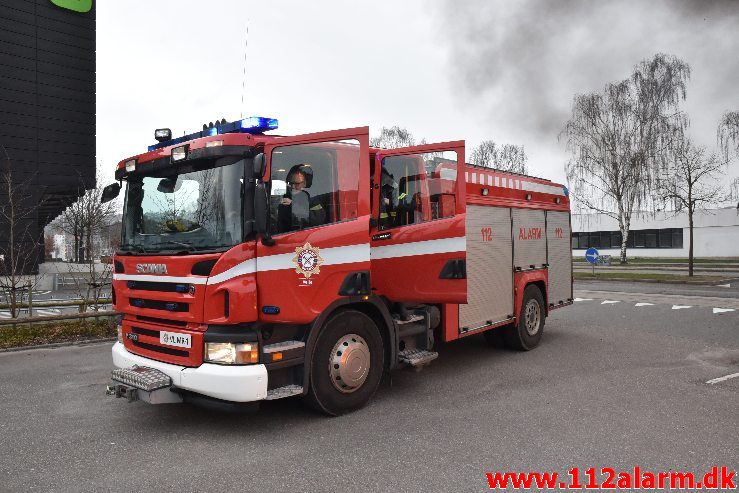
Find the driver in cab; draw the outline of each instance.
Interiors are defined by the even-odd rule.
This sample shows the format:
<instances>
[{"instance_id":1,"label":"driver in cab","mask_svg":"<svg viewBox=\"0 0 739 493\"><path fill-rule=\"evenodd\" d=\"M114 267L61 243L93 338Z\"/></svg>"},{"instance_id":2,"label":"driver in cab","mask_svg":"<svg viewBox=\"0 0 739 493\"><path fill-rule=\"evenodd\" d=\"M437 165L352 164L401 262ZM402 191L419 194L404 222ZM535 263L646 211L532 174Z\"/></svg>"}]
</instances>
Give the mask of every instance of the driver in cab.
<instances>
[{"instance_id":1,"label":"driver in cab","mask_svg":"<svg viewBox=\"0 0 739 493\"><path fill-rule=\"evenodd\" d=\"M292 167L287 175L287 183L288 187L280 202L278 209L278 223L280 232L291 231L324 224L326 217L326 212L322 204L310 196L305 189L311 187L313 179L313 170L309 164L301 163Z\"/></svg>"}]
</instances>

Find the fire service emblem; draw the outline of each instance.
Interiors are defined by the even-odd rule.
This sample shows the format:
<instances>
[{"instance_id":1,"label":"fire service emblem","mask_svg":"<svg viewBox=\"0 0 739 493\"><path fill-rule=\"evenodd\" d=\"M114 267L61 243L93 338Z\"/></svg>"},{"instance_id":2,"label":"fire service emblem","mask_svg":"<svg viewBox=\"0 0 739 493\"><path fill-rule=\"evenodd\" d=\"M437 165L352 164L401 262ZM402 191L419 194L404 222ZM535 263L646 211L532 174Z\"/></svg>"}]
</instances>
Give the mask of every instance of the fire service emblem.
<instances>
[{"instance_id":1,"label":"fire service emblem","mask_svg":"<svg viewBox=\"0 0 739 493\"><path fill-rule=\"evenodd\" d=\"M296 273L301 274L307 279L312 275L320 273L320 265L325 261L320 255L320 251L318 247L312 247L308 242L302 247L297 247L295 250L296 255L292 260L296 265Z\"/></svg>"}]
</instances>

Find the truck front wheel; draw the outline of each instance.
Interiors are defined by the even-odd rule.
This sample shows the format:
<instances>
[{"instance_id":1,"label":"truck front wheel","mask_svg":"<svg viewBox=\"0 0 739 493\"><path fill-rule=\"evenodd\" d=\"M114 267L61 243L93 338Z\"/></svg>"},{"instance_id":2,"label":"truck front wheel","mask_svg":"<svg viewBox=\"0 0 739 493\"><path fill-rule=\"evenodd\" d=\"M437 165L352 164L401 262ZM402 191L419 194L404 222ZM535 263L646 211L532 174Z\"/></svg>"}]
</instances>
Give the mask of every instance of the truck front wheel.
<instances>
[{"instance_id":1,"label":"truck front wheel","mask_svg":"<svg viewBox=\"0 0 739 493\"><path fill-rule=\"evenodd\" d=\"M355 310L345 310L330 318L319 333L311 361L310 387L305 400L311 407L334 417L359 408L366 404L378 387L382 376L384 355L382 338L374 321L365 314Z\"/></svg>"},{"instance_id":2,"label":"truck front wheel","mask_svg":"<svg viewBox=\"0 0 739 493\"><path fill-rule=\"evenodd\" d=\"M539 288L534 285L530 285L525 288L520 312L516 323L505 330L504 335L507 344L510 348L525 351L535 348L540 342L544 328L545 320L545 311L543 297Z\"/></svg>"}]
</instances>

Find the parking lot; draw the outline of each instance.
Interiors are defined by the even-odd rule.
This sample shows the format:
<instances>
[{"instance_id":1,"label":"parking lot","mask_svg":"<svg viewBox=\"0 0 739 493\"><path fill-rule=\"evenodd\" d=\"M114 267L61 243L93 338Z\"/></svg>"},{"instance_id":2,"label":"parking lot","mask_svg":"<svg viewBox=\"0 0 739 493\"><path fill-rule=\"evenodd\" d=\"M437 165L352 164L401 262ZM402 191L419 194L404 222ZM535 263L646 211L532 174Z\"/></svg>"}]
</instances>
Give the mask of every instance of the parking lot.
<instances>
[{"instance_id":1,"label":"parking lot","mask_svg":"<svg viewBox=\"0 0 739 493\"><path fill-rule=\"evenodd\" d=\"M694 290L680 287L598 283L576 285L577 303L548 317L542 346L526 354L488 347L480 335L441 347L439 359L421 372L399 371L386 378L369 406L345 417L329 418L311 412L296 398L265 403L256 414L226 414L184 405L156 406L126 402L103 395L111 367L110 343L0 353L2 409L0 463L0 489L54 491L195 491L235 489L250 491L486 491L486 471L567 471L573 467L611 467L618 469L686 470L701 473L715 465L737 468L739 412L739 377L710 384L705 382L739 372L739 310L729 311L738 301L732 288L704 287Z\"/></svg>"}]
</instances>

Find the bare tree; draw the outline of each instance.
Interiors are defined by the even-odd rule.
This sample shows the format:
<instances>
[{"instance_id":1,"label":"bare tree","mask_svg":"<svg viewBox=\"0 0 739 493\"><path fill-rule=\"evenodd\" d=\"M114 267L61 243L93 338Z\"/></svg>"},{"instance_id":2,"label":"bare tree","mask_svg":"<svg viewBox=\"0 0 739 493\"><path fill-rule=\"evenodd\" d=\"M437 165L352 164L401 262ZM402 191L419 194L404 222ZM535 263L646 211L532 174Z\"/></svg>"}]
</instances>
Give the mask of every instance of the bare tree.
<instances>
[{"instance_id":1,"label":"bare tree","mask_svg":"<svg viewBox=\"0 0 739 493\"><path fill-rule=\"evenodd\" d=\"M493 140L485 140L472 150L470 156L470 162L475 165L488 167L500 170L522 174L528 174L528 159L523 146L508 144L499 147Z\"/></svg>"},{"instance_id":2,"label":"bare tree","mask_svg":"<svg viewBox=\"0 0 739 493\"><path fill-rule=\"evenodd\" d=\"M725 160L728 161L732 155L739 156L739 111L733 111L724 114L719 124L717 139Z\"/></svg>"},{"instance_id":3,"label":"bare tree","mask_svg":"<svg viewBox=\"0 0 739 493\"><path fill-rule=\"evenodd\" d=\"M85 308L90 303L97 311L104 286L109 285L112 272L111 265L107 263L99 263L95 261L99 255L98 246L96 240L108 234L108 229L115 215L118 206L115 200L101 204L103 188L102 181L99 176L96 181L98 185L86 191L81 188L81 195L78 200L63 212L61 224L63 229L75 237L75 260L79 263L84 263L86 267L85 277L81 277L78 271L70 266L68 274L74 282L75 291L84 301ZM80 254L80 250L84 250L84 255Z\"/></svg>"},{"instance_id":4,"label":"bare tree","mask_svg":"<svg viewBox=\"0 0 739 493\"><path fill-rule=\"evenodd\" d=\"M719 124L717 135L718 144L721 151L723 159L728 162L735 157L739 157L739 111L733 111L724 114ZM730 186L730 195L728 199L739 200L739 177L734 179ZM739 204L736 205L739 209Z\"/></svg>"},{"instance_id":5,"label":"bare tree","mask_svg":"<svg viewBox=\"0 0 739 493\"><path fill-rule=\"evenodd\" d=\"M725 162L719 160L715 154L708 155L705 147L695 146L689 138L683 138L674 145L671 151L671 158L662 166L657 181L656 191L660 200L669 208L674 208L675 212L687 211L689 226L689 276L693 276L694 268L694 212L706 205L714 204L722 200L722 187L717 175L724 167Z\"/></svg>"},{"instance_id":6,"label":"bare tree","mask_svg":"<svg viewBox=\"0 0 739 493\"><path fill-rule=\"evenodd\" d=\"M679 108L680 101L685 99L687 82L690 76L690 66L674 56L659 54L650 59L640 62L629 79L607 85L602 93L575 95L571 117L559 137L565 139L572 158L565 166L568 180L579 210L597 211L617 220L621 234L620 263L626 263L626 248L633 211L652 206L651 191L660 166L669 155L671 147L687 125L687 119Z\"/></svg>"},{"instance_id":7,"label":"bare tree","mask_svg":"<svg viewBox=\"0 0 739 493\"><path fill-rule=\"evenodd\" d=\"M406 147L415 145L415 139L411 133L406 129L398 126L386 127L382 126L379 136L370 138L370 146L375 147L388 149Z\"/></svg>"},{"instance_id":8,"label":"bare tree","mask_svg":"<svg viewBox=\"0 0 739 493\"><path fill-rule=\"evenodd\" d=\"M39 239L33 233L33 221L35 217L35 211L40 204L30 202L33 176L22 181L18 181L14 176L10 158L4 146L0 145L5 166L0 173L0 193L3 197L0 201L0 230L4 231L7 235L0 244L0 289L7 300L12 318L18 317L20 311L18 305L22 300L21 293L29 288L28 284L29 280L28 275L34 270L38 257ZM32 286L39 279L33 277Z\"/></svg>"}]
</instances>

